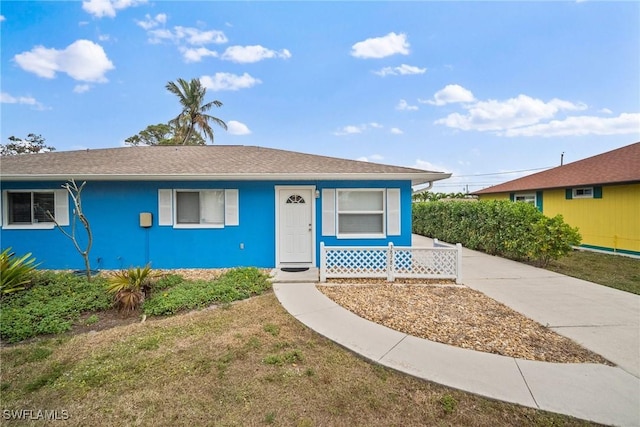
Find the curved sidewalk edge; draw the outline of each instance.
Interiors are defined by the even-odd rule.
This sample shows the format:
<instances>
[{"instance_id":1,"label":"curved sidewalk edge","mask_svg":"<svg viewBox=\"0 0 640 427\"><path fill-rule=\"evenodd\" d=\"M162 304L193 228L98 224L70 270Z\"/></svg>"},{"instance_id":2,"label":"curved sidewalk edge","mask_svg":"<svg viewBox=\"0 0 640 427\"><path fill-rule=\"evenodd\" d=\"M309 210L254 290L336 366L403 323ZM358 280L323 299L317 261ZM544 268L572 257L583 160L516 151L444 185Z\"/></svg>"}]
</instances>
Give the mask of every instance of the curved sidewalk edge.
<instances>
[{"instance_id":1,"label":"curved sidewalk edge","mask_svg":"<svg viewBox=\"0 0 640 427\"><path fill-rule=\"evenodd\" d=\"M344 347L374 362L419 378L490 398L572 416L604 424L624 426L640 426L640 379L617 367L593 364L560 364L524 360L450 346L407 335L361 318L340 306L321 293L313 283L274 283L273 288L277 298L286 310L304 324L318 333Z\"/></svg>"}]
</instances>

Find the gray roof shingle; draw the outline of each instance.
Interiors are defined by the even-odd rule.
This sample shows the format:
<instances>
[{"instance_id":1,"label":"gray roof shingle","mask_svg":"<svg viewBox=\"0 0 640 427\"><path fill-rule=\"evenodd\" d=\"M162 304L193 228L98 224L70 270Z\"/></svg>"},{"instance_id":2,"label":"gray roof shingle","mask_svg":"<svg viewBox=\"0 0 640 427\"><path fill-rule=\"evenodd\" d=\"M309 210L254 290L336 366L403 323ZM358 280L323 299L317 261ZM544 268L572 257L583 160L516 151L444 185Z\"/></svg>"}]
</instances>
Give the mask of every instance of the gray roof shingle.
<instances>
[{"instance_id":1,"label":"gray roof shingle","mask_svg":"<svg viewBox=\"0 0 640 427\"><path fill-rule=\"evenodd\" d=\"M0 177L3 181L79 179L92 180L150 180L154 179L203 180L235 179L242 180L295 179L409 179L416 184L448 178L450 174L438 172L329 157L255 146L212 145L208 146L175 146L129 147L54 152L4 157L0 159Z\"/></svg>"}]
</instances>

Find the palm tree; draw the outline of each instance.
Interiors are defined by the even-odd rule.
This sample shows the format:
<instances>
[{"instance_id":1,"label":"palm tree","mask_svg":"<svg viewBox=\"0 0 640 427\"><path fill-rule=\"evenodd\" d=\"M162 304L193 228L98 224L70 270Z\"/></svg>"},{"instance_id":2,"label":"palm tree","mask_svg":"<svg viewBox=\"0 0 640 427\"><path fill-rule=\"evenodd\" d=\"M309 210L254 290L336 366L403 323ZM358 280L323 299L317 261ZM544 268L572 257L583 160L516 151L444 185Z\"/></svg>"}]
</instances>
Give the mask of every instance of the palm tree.
<instances>
[{"instance_id":1,"label":"palm tree","mask_svg":"<svg viewBox=\"0 0 640 427\"><path fill-rule=\"evenodd\" d=\"M178 130L175 136L179 136L183 145L187 144L192 138L193 131L197 129L213 142L214 138L214 133L209 122L213 122L227 131L227 126L224 121L216 117L206 114L213 106L222 107L222 102L215 100L205 104L204 101L206 90L201 84L200 80L195 78L188 82L180 77L177 82L168 82L166 86L167 90L176 95L183 108L182 112L174 119L168 123L174 126Z\"/></svg>"}]
</instances>

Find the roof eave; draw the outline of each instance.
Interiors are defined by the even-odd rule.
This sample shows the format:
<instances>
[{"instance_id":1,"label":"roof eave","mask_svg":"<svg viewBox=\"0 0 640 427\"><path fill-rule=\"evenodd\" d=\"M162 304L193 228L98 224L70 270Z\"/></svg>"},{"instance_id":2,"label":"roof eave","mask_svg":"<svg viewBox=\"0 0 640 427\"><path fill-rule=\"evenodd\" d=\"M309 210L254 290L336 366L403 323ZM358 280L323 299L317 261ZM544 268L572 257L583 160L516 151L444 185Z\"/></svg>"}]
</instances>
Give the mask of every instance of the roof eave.
<instances>
[{"instance_id":1,"label":"roof eave","mask_svg":"<svg viewBox=\"0 0 640 427\"><path fill-rule=\"evenodd\" d=\"M411 180L412 185L417 185L449 178L451 173L430 172L398 173L320 173L260 174L1 174L0 180L5 182L26 181L30 182L39 181L65 181L70 179L92 181L273 181L281 181L304 180L308 181L333 180Z\"/></svg>"},{"instance_id":2,"label":"roof eave","mask_svg":"<svg viewBox=\"0 0 640 427\"><path fill-rule=\"evenodd\" d=\"M640 182L640 178L636 180L624 180L620 181L598 182L572 183L560 185L533 187L521 187L501 189L492 189L492 187L470 193L475 195L507 193L510 192L520 192L562 189L580 187L603 186L632 184Z\"/></svg>"}]
</instances>

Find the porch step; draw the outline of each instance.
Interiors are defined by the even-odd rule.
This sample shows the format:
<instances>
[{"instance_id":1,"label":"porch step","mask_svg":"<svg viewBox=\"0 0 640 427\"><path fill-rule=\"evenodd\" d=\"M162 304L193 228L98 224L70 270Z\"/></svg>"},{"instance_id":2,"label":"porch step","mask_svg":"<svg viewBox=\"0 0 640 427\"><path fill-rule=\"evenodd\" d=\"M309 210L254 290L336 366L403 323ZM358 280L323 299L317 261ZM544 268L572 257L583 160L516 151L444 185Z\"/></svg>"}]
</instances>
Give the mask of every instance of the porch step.
<instances>
[{"instance_id":1,"label":"porch step","mask_svg":"<svg viewBox=\"0 0 640 427\"><path fill-rule=\"evenodd\" d=\"M272 283L317 283L319 280L319 269L315 267L310 267L308 270L299 272L285 272L278 268L272 270L270 275Z\"/></svg>"}]
</instances>

